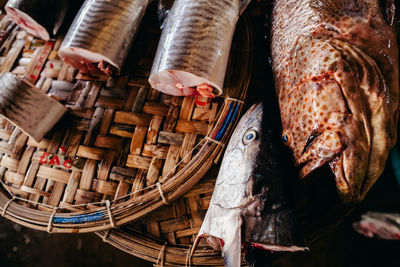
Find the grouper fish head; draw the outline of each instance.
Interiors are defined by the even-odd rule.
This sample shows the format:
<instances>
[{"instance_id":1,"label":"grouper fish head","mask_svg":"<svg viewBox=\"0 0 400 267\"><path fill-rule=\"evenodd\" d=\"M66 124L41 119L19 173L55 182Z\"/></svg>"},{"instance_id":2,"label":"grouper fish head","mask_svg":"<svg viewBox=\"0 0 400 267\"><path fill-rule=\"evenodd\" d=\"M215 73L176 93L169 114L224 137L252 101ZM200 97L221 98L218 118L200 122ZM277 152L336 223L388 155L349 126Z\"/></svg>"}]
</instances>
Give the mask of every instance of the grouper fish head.
<instances>
[{"instance_id":1,"label":"grouper fish head","mask_svg":"<svg viewBox=\"0 0 400 267\"><path fill-rule=\"evenodd\" d=\"M308 32L294 37L292 49L284 59L279 60L279 56L275 56L275 77L280 103L283 131L282 138L284 143L292 149L297 165L301 166L300 176L305 177L324 164L329 164L334 174L338 190L345 201L360 201L382 172L388 155L396 140L396 129L398 114L399 93L398 48L393 29L384 18L379 7L379 1L334 1L310 0L305 8L310 16Z\"/></svg>"},{"instance_id":2,"label":"grouper fish head","mask_svg":"<svg viewBox=\"0 0 400 267\"><path fill-rule=\"evenodd\" d=\"M304 250L303 239L298 233L298 227L296 226L293 213L288 207L282 181L283 177L278 161L274 156L272 145L267 127L263 125L263 105L259 104L251 107L241 119L232 135L224 156L217 179L210 205L195 243L202 237L205 237L210 245L215 249L221 249L224 258L225 266L240 266L242 245L249 245L259 249L275 251L291 251Z\"/></svg>"}]
</instances>

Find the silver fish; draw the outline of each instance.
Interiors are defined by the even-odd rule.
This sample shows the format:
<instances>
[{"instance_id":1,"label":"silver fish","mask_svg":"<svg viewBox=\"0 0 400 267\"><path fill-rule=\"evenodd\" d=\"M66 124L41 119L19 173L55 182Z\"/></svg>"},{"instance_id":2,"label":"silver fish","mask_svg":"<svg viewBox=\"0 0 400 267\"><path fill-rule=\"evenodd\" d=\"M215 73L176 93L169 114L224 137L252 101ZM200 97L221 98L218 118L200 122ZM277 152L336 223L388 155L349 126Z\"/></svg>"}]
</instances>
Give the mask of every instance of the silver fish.
<instances>
[{"instance_id":1,"label":"silver fish","mask_svg":"<svg viewBox=\"0 0 400 267\"><path fill-rule=\"evenodd\" d=\"M195 242L195 245L201 237L206 237L209 244L216 249L221 249L226 266L233 267L240 266L242 243L259 249L271 251L302 251L306 249L292 210L289 206L283 183L285 176L282 166L276 156L277 152L267 124L263 123L263 104L253 105L241 119L234 132L227 147L219 172L209 208Z\"/></svg>"},{"instance_id":2,"label":"silver fish","mask_svg":"<svg viewBox=\"0 0 400 267\"><path fill-rule=\"evenodd\" d=\"M246 0L176 0L168 16L159 44L149 80L152 87L162 92L177 96L202 95L211 97L222 94L224 79L229 56L232 39L237 21L241 13L250 1Z\"/></svg>"},{"instance_id":3,"label":"silver fish","mask_svg":"<svg viewBox=\"0 0 400 267\"><path fill-rule=\"evenodd\" d=\"M57 1L51 0L9 0L5 7L8 16L16 23L30 33L45 40L49 40L51 35L55 35L58 31L63 21L66 14L68 2L67 0L61 0Z\"/></svg>"},{"instance_id":4,"label":"silver fish","mask_svg":"<svg viewBox=\"0 0 400 267\"><path fill-rule=\"evenodd\" d=\"M59 50L59 54L62 59L76 68L93 73L103 73L109 75L119 73L131 46L133 42L134 36L140 24L150 0L86 0L76 17L69 30Z\"/></svg>"}]
</instances>

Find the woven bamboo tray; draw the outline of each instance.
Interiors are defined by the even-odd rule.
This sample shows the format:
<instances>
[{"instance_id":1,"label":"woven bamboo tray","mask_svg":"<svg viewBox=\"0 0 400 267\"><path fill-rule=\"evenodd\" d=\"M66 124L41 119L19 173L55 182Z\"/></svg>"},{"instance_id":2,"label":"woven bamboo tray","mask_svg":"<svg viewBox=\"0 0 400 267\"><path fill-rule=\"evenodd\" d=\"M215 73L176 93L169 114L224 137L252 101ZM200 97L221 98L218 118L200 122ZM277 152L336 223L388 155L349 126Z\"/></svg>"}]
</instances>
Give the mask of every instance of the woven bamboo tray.
<instances>
[{"instance_id":1,"label":"woven bamboo tray","mask_svg":"<svg viewBox=\"0 0 400 267\"><path fill-rule=\"evenodd\" d=\"M218 170L218 166L212 168L200 182L180 198L169 205L147 215L140 220L117 229L110 229L106 231L95 232L102 240L125 252L137 257L153 262L157 266L224 266L220 251L214 250L206 243L205 239L201 239L192 256L190 254L193 244L209 206ZM295 195L296 210L304 232L306 244L310 245L325 233L336 226L352 211L352 207L343 205L334 196L334 184L323 184L315 181L304 183L299 181L293 185L300 193ZM275 253L274 258L283 256L288 253ZM242 265L246 265L243 254L242 257Z\"/></svg>"},{"instance_id":2,"label":"woven bamboo tray","mask_svg":"<svg viewBox=\"0 0 400 267\"><path fill-rule=\"evenodd\" d=\"M130 254L152 262L162 266L183 266L191 264L193 266L224 266L221 256L219 251L215 251L207 245L204 239L200 240L198 247L192 257L189 257L191 246L195 237L199 230L203 219L208 208L218 171L218 167L213 167L199 183L195 185L192 189L170 205L162 208L149 214L138 221L118 229L111 229L106 231L96 232L104 241Z\"/></svg>"},{"instance_id":3,"label":"woven bamboo tray","mask_svg":"<svg viewBox=\"0 0 400 267\"><path fill-rule=\"evenodd\" d=\"M62 35L53 42L47 42L34 38L17 27L1 30L10 30L1 48L0 73L10 71L17 75L24 75L40 89L55 96L69 108L69 112L40 143L35 142L4 119L0 119L0 174L1 180L0 205L3 216L22 225L43 231L71 233L99 231L122 225L139 218L181 196L193 186L220 157L222 151L241 113L250 79L252 60L252 47L248 18L240 19L233 42L224 95L211 100L199 97L172 97L150 89L147 79L160 35L153 6L150 6L121 77L92 77L79 73L58 59L57 51L62 41ZM2 26L7 18L2 17Z\"/></svg>"},{"instance_id":4,"label":"woven bamboo tray","mask_svg":"<svg viewBox=\"0 0 400 267\"><path fill-rule=\"evenodd\" d=\"M147 215L140 220L117 229L96 232L96 234L106 242L127 253L154 263L158 266L224 266L220 251L215 251L206 243L205 239L201 239L191 258L190 255L191 249L206 213L210 202L218 170L218 166L212 168L200 182L180 198L169 205ZM352 207L343 205L335 196L335 184L320 182L313 180L308 182L299 181L292 184L295 189L294 195L296 210L304 232L306 244L310 245L325 233L339 224L345 216L352 212ZM281 257L288 253L275 253L273 257ZM246 265L243 254L242 259L242 265ZM323 179L324 175L320 173L319 180Z\"/></svg>"}]
</instances>

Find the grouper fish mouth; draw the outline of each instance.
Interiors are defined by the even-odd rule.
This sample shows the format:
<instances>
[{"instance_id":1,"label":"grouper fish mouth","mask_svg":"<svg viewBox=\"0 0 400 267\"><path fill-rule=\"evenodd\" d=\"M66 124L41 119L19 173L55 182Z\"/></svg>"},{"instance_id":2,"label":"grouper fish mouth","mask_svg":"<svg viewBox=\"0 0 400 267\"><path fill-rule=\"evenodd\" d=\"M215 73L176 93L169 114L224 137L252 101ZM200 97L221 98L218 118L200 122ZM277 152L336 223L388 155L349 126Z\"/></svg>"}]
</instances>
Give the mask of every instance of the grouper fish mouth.
<instances>
[{"instance_id":1,"label":"grouper fish mouth","mask_svg":"<svg viewBox=\"0 0 400 267\"><path fill-rule=\"evenodd\" d=\"M302 235L288 200L284 184L285 175L281 164L276 154L277 148L273 142L268 124L263 123L264 106L260 103L252 106L241 119L232 135L224 156L207 213L195 242L195 245L200 238L206 238L209 244L215 249L221 250L224 258L225 266L233 267L240 266L242 246L251 246L258 249L273 251L302 251L306 249Z\"/></svg>"},{"instance_id":2,"label":"grouper fish mouth","mask_svg":"<svg viewBox=\"0 0 400 267\"><path fill-rule=\"evenodd\" d=\"M296 163L301 167L300 176L304 178L323 165L328 164L334 174L337 187L341 197L346 202L356 202L361 201L383 171L390 151L396 142L399 101L399 57L397 40L394 28L395 4L394 0L276 0L274 4L272 18L271 36L272 64L281 113L283 131L282 136L283 142L292 149Z\"/></svg>"}]
</instances>

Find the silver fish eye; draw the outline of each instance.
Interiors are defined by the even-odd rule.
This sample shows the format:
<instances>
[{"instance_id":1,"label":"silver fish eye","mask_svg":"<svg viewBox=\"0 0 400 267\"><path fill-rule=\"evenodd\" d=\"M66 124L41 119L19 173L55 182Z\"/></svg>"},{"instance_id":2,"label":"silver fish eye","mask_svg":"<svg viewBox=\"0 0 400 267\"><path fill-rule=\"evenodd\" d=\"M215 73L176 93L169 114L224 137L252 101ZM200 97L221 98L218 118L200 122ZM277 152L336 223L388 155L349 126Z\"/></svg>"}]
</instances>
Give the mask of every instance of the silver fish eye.
<instances>
[{"instance_id":1,"label":"silver fish eye","mask_svg":"<svg viewBox=\"0 0 400 267\"><path fill-rule=\"evenodd\" d=\"M251 143L251 142L257 138L257 132L253 129L248 129L244 135L242 140L245 145L247 145Z\"/></svg>"}]
</instances>

